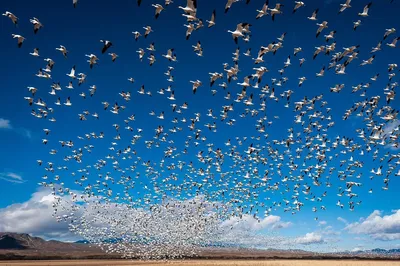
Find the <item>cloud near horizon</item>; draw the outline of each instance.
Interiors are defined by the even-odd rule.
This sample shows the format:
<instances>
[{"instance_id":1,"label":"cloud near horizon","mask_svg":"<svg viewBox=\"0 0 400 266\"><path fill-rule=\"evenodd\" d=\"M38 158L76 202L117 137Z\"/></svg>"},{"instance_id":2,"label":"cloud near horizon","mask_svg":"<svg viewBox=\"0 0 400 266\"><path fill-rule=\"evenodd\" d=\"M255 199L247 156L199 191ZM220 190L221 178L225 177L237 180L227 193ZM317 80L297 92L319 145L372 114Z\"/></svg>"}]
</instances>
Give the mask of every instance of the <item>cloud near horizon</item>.
<instances>
[{"instance_id":1,"label":"cloud near horizon","mask_svg":"<svg viewBox=\"0 0 400 266\"><path fill-rule=\"evenodd\" d=\"M381 211L377 210L373 211L366 219L362 218L357 222L352 223L347 225L345 228L349 233L356 234L364 234L369 236L375 240L387 241L398 240L400 239L400 209L393 211L393 214L383 216Z\"/></svg>"},{"instance_id":2,"label":"cloud near horizon","mask_svg":"<svg viewBox=\"0 0 400 266\"><path fill-rule=\"evenodd\" d=\"M52 217L53 211L52 205L55 200L49 189L39 189L37 192L33 193L30 199L23 203L12 204L0 210L0 232L5 232L26 233L41 237L45 239L55 239L65 241L74 241L79 239L70 232L66 223L62 222L58 223L54 217Z\"/></svg>"}]
</instances>

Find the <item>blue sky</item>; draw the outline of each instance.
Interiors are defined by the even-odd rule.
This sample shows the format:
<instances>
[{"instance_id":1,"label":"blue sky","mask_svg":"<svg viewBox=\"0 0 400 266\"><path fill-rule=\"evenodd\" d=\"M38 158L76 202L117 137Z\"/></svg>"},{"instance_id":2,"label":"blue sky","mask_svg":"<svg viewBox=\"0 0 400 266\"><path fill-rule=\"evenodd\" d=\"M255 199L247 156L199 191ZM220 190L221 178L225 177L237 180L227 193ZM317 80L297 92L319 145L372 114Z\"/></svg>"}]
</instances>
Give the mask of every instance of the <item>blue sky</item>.
<instances>
[{"instance_id":1,"label":"blue sky","mask_svg":"<svg viewBox=\"0 0 400 266\"><path fill-rule=\"evenodd\" d=\"M351 93L351 87L368 81L379 72L380 78L367 89L368 97L379 95L384 98L383 90L388 82L387 73L388 63L398 63L400 56L399 48L390 48L383 44L372 65L360 67L360 63L370 57L369 51L381 40L386 28L399 28L400 21L396 18L400 3L389 4L390 0L374 1L368 18L361 18L363 24L354 32L352 23L359 19L357 15L369 1L354 1L351 8L337 16L341 1L305 0L306 6L291 14L294 3L285 2L284 15L277 15L273 23L269 15L256 21L256 9L261 9L263 1L253 1L247 6L244 1L234 4L227 14L223 13L225 1L199 1L197 16L204 20L209 19L213 10L217 12L216 26L210 29L206 27L194 32L188 41L185 40L186 22L178 6L186 3L177 0L163 11L158 20L154 20L154 9L149 1L144 1L139 9L134 1L121 0L116 4L103 4L97 1L80 1L74 10L70 1L56 1L44 0L39 3L20 0L5 0L0 3L1 12L10 11L20 18L16 28L8 18L1 16L0 34L2 41L2 77L0 81L0 208L6 209L16 203L30 202L45 171L36 164L37 159L63 165L62 158L68 153L59 146L58 140L72 140L78 145L93 144L95 153L86 156L84 165L92 164L109 153L108 147L116 133L111 124L118 123L124 128L124 119L135 113L134 128L142 128L147 140L152 138L154 129L162 123L166 130L174 125L170 122L174 117L183 118L170 111L171 101L157 94L157 90L171 85L164 73L169 65L174 66L172 84L178 104L188 103L187 120L197 112L202 113L200 125L213 121L206 118L206 110L212 108L217 115L222 105L231 104L223 99L227 92L215 84L217 95L211 96L208 72L223 72L222 64L226 62L232 65L232 54L237 47L227 30L234 30L239 22L251 22L252 37L249 43L239 40L241 54L239 64L241 70L237 81L233 81L228 90L234 95L242 89L235 82L242 82L243 78L253 72L254 63L251 58L256 56L260 46L266 46L287 31L283 46L274 57L271 53L264 55L265 65L270 71L264 75L262 85L271 83L271 78L280 78L279 71L290 54L293 62L284 74L289 80L284 86L275 88L277 94L289 89L294 90L292 103L306 96L312 97L322 94L332 109L331 113L335 126L327 133L331 139L344 135L356 139L356 129L365 126L360 118L352 117L346 121L341 120L344 112L363 97ZM314 232L328 238L339 238L341 242L331 244L353 248L362 243L367 247L394 247L400 245L400 236L392 241L373 240L368 231L345 229L346 223L351 224L367 217L376 210L380 210L379 217L386 215L398 225L400 221L393 211L400 208L395 194L400 185L399 179L392 174L389 191L381 191L383 177L369 179L371 169L379 167L380 163L365 156L359 159L364 162L361 181L363 185L357 192L362 203L352 212L336 207L338 187L344 185L333 175L329 196L323 201L328 211L317 213L320 220L314 221L315 214L311 210L313 205L308 204L298 214L284 213L282 208L273 213L293 225L279 231L281 235L295 237ZM43 59L48 57L54 59L53 81L61 83L63 89L60 93L61 100L71 95L73 106L67 110L63 105L55 114L56 124L30 116L31 109L23 98L29 95L27 86L36 87L44 100L51 104L57 99L49 95L51 82L34 76L40 68L45 66ZM324 66L328 66L330 57L321 54L313 61L312 56L317 46L326 45L323 36L336 29L337 50L359 44L359 56L346 69L347 75L336 75L332 69L321 78L314 76ZM206 133L209 141L222 148L227 139L239 136L259 136L254 127L256 119L239 119L240 115L246 107L238 103L231 117L238 121L233 128L219 122L217 135ZM268 102L266 114L270 119L279 116L268 130L269 141L287 136L287 129L294 126L292 108L283 108L283 101ZM86 82L80 87L74 82L74 92L64 88L70 79L66 75L74 64L78 73L82 72L88 75ZM136 52L139 48L145 48L155 42L157 62L150 67L146 58L141 63ZM142 143L134 147L144 160L160 158L164 149L147 149ZM101 101L107 101L112 105L115 101L128 107L121 116L102 111ZM316 23L306 19L318 7L318 22L325 20L330 23L319 38L315 38ZM76 136L102 131L107 135L108 141L80 142ZM101 38L114 42L110 52L118 53L119 57L113 64L108 55L101 55ZM78 116L84 109L99 113L100 120L79 121ZM143 26L151 25L154 31L146 39L142 37L136 42L131 31L143 31ZM91 98L83 99L77 94L95 84L98 92ZM174 47L179 62L169 62L160 55ZM85 55L95 53L99 58L99 64L90 70ZM36 16L44 26L36 35L28 20ZM26 40L20 49L11 37L13 33L24 35ZM192 47L200 40L204 51L202 57L197 57ZM163 122L147 114L153 109L157 115L164 110L167 118ZM43 127L52 129L46 148L40 141L44 138ZM346 85L340 94L329 93L329 88L342 83ZM131 91L133 100L126 102L117 94L122 91ZM126 131L120 131L125 142L118 147L127 146L133 135ZM190 79L204 82L193 96ZM182 138L188 135L181 134L174 137L177 149L184 149ZM69 51L67 60L55 48L63 44ZM141 95L136 92L143 83L153 96ZM74 189L73 178L63 171L64 182ZM381 147L379 154L399 154L398 150ZM191 149L186 161L195 161L195 149ZM84 166L68 164L69 172L76 171ZM301 88L297 87L298 77L308 77ZM41 56L37 58L29 55L37 46ZM302 47L303 51L294 58L293 47ZM396 98L389 104L394 108L400 106L400 100ZM281 201L281 195L270 194L271 201ZM57 156L49 155L48 151L53 148L60 150ZM336 232L342 232L340 236L330 235L328 225ZM297 60L302 57L307 60L300 69ZM242 55L248 48L252 48L252 57ZM392 33L385 42L391 42L397 35ZM317 196L327 189L315 188ZM338 160L328 166L339 167ZM127 81L130 76L136 80L133 84ZM256 89L248 88L252 92L259 97ZM178 125L188 132L187 125ZM146 182L143 171L140 180ZM387 168L387 161L383 161L383 168ZM370 188L374 190L373 194L367 193ZM362 242L355 237L366 238ZM394 77L392 82L398 81L398 77ZM94 180L96 173L89 176ZM201 126L202 132L208 129Z\"/></svg>"}]
</instances>

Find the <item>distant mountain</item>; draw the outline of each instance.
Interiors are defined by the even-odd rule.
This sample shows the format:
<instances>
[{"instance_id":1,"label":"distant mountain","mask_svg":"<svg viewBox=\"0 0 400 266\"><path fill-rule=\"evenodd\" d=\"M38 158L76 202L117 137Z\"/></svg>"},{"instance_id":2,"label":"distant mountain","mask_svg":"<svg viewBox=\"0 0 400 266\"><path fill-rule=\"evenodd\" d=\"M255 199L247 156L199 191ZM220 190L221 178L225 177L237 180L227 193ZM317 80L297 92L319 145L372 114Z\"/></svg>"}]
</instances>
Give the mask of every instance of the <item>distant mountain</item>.
<instances>
[{"instance_id":1,"label":"distant mountain","mask_svg":"<svg viewBox=\"0 0 400 266\"><path fill-rule=\"evenodd\" d=\"M387 249L389 250L378 248L376 248L371 250L365 251L368 252L379 254L400 254L400 249Z\"/></svg>"},{"instance_id":2,"label":"distant mountain","mask_svg":"<svg viewBox=\"0 0 400 266\"><path fill-rule=\"evenodd\" d=\"M5 233L0 233L0 250L21 250L54 251L67 252L85 250L89 249L91 251L95 250L99 252L99 248L94 248L86 244L76 243L67 243L53 240L47 241L43 239L38 237L34 237L27 234L11 233L7 232Z\"/></svg>"},{"instance_id":3,"label":"distant mountain","mask_svg":"<svg viewBox=\"0 0 400 266\"><path fill-rule=\"evenodd\" d=\"M48 241L38 237L33 237L28 234L8 233L0 233L0 260L43 260L78 259L118 259L122 256L118 254L107 254L99 248L91 245L85 240L78 241L75 243L66 243L52 240ZM266 250L245 248L219 244L217 245L206 245L202 247L197 257L199 259L295 259L389 259L391 260L400 258L400 249L393 249L387 250L378 248L366 251L331 253L320 253L301 250L288 250L270 249ZM114 242L110 240L109 243Z\"/></svg>"},{"instance_id":4,"label":"distant mountain","mask_svg":"<svg viewBox=\"0 0 400 266\"><path fill-rule=\"evenodd\" d=\"M33 249L38 248L42 246L47 242L42 239L37 237L33 237L28 234L6 233L0 233L0 249L16 249L20 250L27 249Z\"/></svg>"}]
</instances>

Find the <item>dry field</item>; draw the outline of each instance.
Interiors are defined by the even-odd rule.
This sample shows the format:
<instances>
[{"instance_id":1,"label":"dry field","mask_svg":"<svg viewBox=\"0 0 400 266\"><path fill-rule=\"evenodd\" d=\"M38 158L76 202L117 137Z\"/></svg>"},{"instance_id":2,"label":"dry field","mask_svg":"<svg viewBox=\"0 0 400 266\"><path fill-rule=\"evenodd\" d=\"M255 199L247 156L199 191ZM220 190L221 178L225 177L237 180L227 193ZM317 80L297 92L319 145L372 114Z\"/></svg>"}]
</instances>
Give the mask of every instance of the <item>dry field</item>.
<instances>
[{"instance_id":1,"label":"dry field","mask_svg":"<svg viewBox=\"0 0 400 266\"><path fill-rule=\"evenodd\" d=\"M361 261L341 260L343 261L335 260L272 260L268 261L234 260L196 260L184 261L162 262L152 262L105 260L77 260L75 261L0 261L0 266L74 266L72 265L81 266L159 266L216 266L290 266L318 266L316 265L329 266L391 266L400 265L400 261Z\"/></svg>"}]
</instances>

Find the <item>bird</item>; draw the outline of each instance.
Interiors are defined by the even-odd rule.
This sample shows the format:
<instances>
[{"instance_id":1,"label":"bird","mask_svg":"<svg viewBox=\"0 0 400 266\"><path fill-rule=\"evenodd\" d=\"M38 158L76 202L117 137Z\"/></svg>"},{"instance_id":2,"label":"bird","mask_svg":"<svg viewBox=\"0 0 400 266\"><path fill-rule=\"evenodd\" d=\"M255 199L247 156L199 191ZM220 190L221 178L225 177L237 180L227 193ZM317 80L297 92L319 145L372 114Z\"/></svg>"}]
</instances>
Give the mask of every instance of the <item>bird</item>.
<instances>
[{"instance_id":1,"label":"bird","mask_svg":"<svg viewBox=\"0 0 400 266\"><path fill-rule=\"evenodd\" d=\"M115 53L108 53L109 56L110 54L112 62L116 62L115 61L119 56Z\"/></svg>"},{"instance_id":2,"label":"bird","mask_svg":"<svg viewBox=\"0 0 400 266\"><path fill-rule=\"evenodd\" d=\"M131 33L134 34L135 40L137 41L141 35L141 33L137 31L135 31Z\"/></svg>"},{"instance_id":3,"label":"bird","mask_svg":"<svg viewBox=\"0 0 400 266\"><path fill-rule=\"evenodd\" d=\"M323 23L317 23L317 27L318 25L319 27L317 30L316 36L318 39L318 37L323 30L323 29L328 28L327 24L329 23L326 21L321 22Z\"/></svg>"},{"instance_id":4,"label":"bird","mask_svg":"<svg viewBox=\"0 0 400 266\"><path fill-rule=\"evenodd\" d=\"M185 24L184 26L187 28L186 33L186 40L190 40L189 39L192 33L195 29L193 24L189 23L188 25Z\"/></svg>"},{"instance_id":5,"label":"bird","mask_svg":"<svg viewBox=\"0 0 400 266\"><path fill-rule=\"evenodd\" d=\"M174 60L173 59L173 56L174 48L172 48L168 50L167 53L167 54L163 55L161 55L170 61Z\"/></svg>"},{"instance_id":6,"label":"bird","mask_svg":"<svg viewBox=\"0 0 400 266\"><path fill-rule=\"evenodd\" d=\"M103 43L103 47L101 51L103 55L112 45L112 42L111 42L107 40L101 40L99 41Z\"/></svg>"},{"instance_id":7,"label":"bird","mask_svg":"<svg viewBox=\"0 0 400 266\"><path fill-rule=\"evenodd\" d=\"M400 37L396 37L391 43L387 43L386 45L392 48L395 48L397 43L398 40L399 42L400 38Z\"/></svg>"},{"instance_id":8,"label":"bird","mask_svg":"<svg viewBox=\"0 0 400 266\"><path fill-rule=\"evenodd\" d=\"M234 40L237 45L238 43L238 39L239 37L243 37L244 36L243 33L243 28L247 25L249 24L247 23L239 23L239 25L238 23L235 31L232 31L228 30L228 33L231 33Z\"/></svg>"},{"instance_id":9,"label":"bird","mask_svg":"<svg viewBox=\"0 0 400 266\"><path fill-rule=\"evenodd\" d=\"M21 48L24 41L26 40L25 37L22 36L17 34L12 34L12 36L15 40L16 38L18 42L18 48Z\"/></svg>"},{"instance_id":10,"label":"bird","mask_svg":"<svg viewBox=\"0 0 400 266\"><path fill-rule=\"evenodd\" d=\"M77 6L78 0L72 0L73 4L73 7L76 8Z\"/></svg>"},{"instance_id":11,"label":"bird","mask_svg":"<svg viewBox=\"0 0 400 266\"><path fill-rule=\"evenodd\" d=\"M142 28L146 29L145 30L144 36L146 39L148 35L152 32L154 31L152 30L151 26L147 26ZM136 36L135 37L136 39Z\"/></svg>"},{"instance_id":12,"label":"bird","mask_svg":"<svg viewBox=\"0 0 400 266\"><path fill-rule=\"evenodd\" d=\"M314 11L310 17L306 17L310 20L315 21L317 20L317 15L319 11L319 8L318 8L315 10Z\"/></svg>"},{"instance_id":13,"label":"bird","mask_svg":"<svg viewBox=\"0 0 400 266\"><path fill-rule=\"evenodd\" d=\"M31 53L29 54L36 57L40 56L39 55L39 48L34 48L34 51Z\"/></svg>"},{"instance_id":14,"label":"bird","mask_svg":"<svg viewBox=\"0 0 400 266\"><path fill-rule=\"evenodd\" d=\"M12 21L15 26L19 25L18 24L18 17L16 16L12 13L8 11L6 11L6 12L1 15L8 17L11 21Z\"/></svg>"},{"instance_id":15,"label":"bird","mask_svg":"<svg viewBox=\"0 0 400 266\"><path fill-rule=\"evenodd\" d=\"M305 3L301 1L295 1L295 5L292 13L294 14L298 9L306 5L305 4Z\"/></svg>"},{"instance_id":16,"label":"bird","mask_svg":"<svg viewBox=\"0 0 400 266\"><path fill-rule=\"evenodd\" d=\"M208 28L210 28L214 26L215 26L216 22L215 24L216 12L216 10L214 9L211 16L210 20L206 20L206 21L208 24Z\"/></svg>"},{"instance_id":17,"label":"bird","mask_svg":"<svg viewBox=\"0 0 400 266\"><path fill-rule=\"evenodd\" d=\"M67 101L63 104L66 106L72 106L72 104L69 96L66 100Z\"/></svg>"},{"instance_id":18,"label":"bird","mask_svg":"<svg viewBox=\"0 0 400 266\"><path fill-rule=\"evenodd\" d=\"M266 1L263 6L261 10L256 10L258 13L256 17L256 19L258 19L266 15L268 15L268 10L269 0L266 0Z\"/></svg>"},{"instance_id":19,"label":"bird","mask_svg":"<svg viewBox=\"0 0 400 266\"><path fill-rule=\"evenodd\" d=\"M227 13L231 7L233 3L239 2L239 0L227 0L227 2L225 6L225 13Z\"/></svg>"},{"instance_id":20,"label":"bird","mask_svg":"<svg viewBox=\"0 0 400 266\"><path fill-rule=\"evenodd\" d=\"M196 14L197 12L197 0L187 0L187 2L185 3L187 3L185 7L179 6L177 7L181 9L186 13L189 14Z\"/></svg>"},{"instance_id":21,"label":"bird","mask_svg":"<svg viewBox=\"0 0 400 266\"><path fill-rule=\"evenodd\" d=\"M155 18L156 20L159 16L161 12L162 10L163 12L164 8L162 5L158 4L152 4L152 5L155 9Z\"/></svg>"},{"instance_id":22,"label":"bird","mask_svg":"<svg viewBox=\"0 0 400 266\"><path fill-rule=\"evenodd\" d=\"M354 26L353 24L353 30L357 30L355 29L361 25L361 20L357 20L359 21L353 22Z\"/></svg>"},{"instance_id":23,"label":"bird","mask_svg":"<svg viewBox=\"0 0 400 266\"><path fill-rule=\"evenodd\" d=\"M91 70L93 67L93 66L97 64L97 60L99 60L97 56L93 54L86 54L85 56L89 58L90 59L86 61L89 63Z\"/></svg>"},{"instance_id":24,"label":"bird","mask_svg":"<svg viewBox=\"0 0 400 266\"><path fill-rule=\"evenodd\" d=\"M338 14L342 13L344 11L348 8L351 8L351 4L350 6L351 0L345 0L347 1L343 4L339 4L341 5L341 7Z\"/></svg>"},{"instance_id":25,"label":"bird","mask_svg":"<svg viewBox=\"0 0 400 266\"><path fill-rule=\"evenodd\" d=\"M389 28L391 29L386 29L383 39L384 40L391 34L395 33L396 31L396 29L394 28Z\"/></svg>"},{"instance_id":26,"label":"bird","mask_svg":"<svg viewBox=\"0 0 400 266\"><path fill-rule=\"evenodd\" d=\"M267 9L270 11L270 15L271 15L273 22L275 19L275 15L278 14L282 14L283 12L281 11L281 7L285 6L284 5L279 3L277 3L274 8L270 9L272 8Z\"/></svg>"},{"instance_id":27,"label":"bird","mask_svg":"<svg viewBox=\"0 0 400 266\"><path fill-rule=\"evenodd\" d=\"M30 19L30 21L34 26L34 33L36 34L41 27L42 29L43 25L41 23L38 19L34 17L35 18Z\"/></svg>"},{"instance_id":28,"label":"bird","mask_svg":"<svg viewBox=\"0 0 400 266\"><path fill-rule=\"evenodd\" d=\"M71 70L69 74L68 72L66 75L73 79L76 79L75 72L76 66L74 65Z\"/></svg>"},{"instance_id":29,"label":"bird","mask_svg":"<svg viewBox=\"0 0 400 266\"><path fill-rule=\"evenodd\" d=\"M60 45L61 46L55 49L59 51L63 54L63 55L66 59L67 58L68 50L64 47L66 46Z\"/></svg>"},{"instance_id":30,"label":"bird","mask_svg":"<svg viewBox=\"0 0 400 266\"><path fill-rule=\"evenodd\" d=\"M358 13L359 16L366 17L368 16L369 9L372 4L372 2L371 2L366 5L361 13Z\"/></svg>"}]
</instances>

